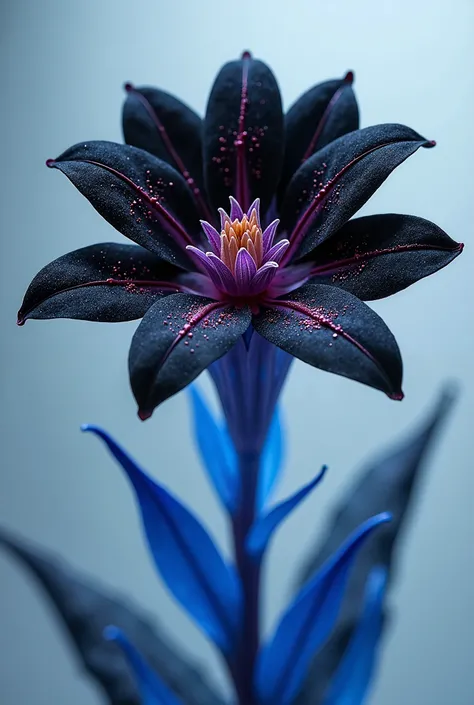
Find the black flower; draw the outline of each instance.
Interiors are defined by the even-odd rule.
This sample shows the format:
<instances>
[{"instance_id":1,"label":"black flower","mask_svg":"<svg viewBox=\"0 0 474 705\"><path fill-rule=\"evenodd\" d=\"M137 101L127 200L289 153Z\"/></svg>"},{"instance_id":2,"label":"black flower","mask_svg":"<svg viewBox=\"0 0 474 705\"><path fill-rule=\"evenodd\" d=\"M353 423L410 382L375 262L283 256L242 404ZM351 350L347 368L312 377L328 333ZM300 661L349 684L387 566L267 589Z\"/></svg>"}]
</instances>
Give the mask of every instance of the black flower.
<instances>
[{"instance_id":1,"label":"black flower","mask_svg":"<svg viewBox=\"0 0 474 705\"><path fill-rule=\"evenodd\" d=\"M240 60L225 64L214 83L203 122L189 107L162 91L151 88L135 88L128 84L123 116L126 145L104 142L80 143L47 164L64 172L107 221L137 244L129 245L106 243L89 246L60 257L40 271L27 290L18 321L63 317L112 322L144 318L133 338L129 359L131 383L143 419L149 416L157 405L186 386L214 361L224 355L249 328L286 351L316 367L355 379L387 393L392 398L401 399L402 362L396 340L383 322L363 301L388 296L443 267L459 254L463 248L431 222L413 216L390 214L351 219L394 169L419 148L435 145L406 126L391 123L358 130L358 111L352 87L352 74L313 87L283 115L278 84L269 68L246 52ZM223 210L230 198L230 215Z\"/></svg>"}]
</instances>

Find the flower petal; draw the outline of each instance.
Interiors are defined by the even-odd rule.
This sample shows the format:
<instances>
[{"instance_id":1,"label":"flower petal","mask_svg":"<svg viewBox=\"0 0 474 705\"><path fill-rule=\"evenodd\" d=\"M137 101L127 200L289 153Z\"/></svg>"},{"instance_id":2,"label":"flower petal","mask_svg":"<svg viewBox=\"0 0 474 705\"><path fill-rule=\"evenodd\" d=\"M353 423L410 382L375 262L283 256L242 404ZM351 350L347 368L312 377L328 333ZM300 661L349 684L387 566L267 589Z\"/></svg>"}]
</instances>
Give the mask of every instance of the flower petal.
<instances>
[{"instance_id":1,"label":"flower petal","mask_svg":"<svg viewBox=\"0 0 474 705\"><path fill-rule=\"evenodd\" d=\"M232 223L235 219L242 220L244 213L240 204L232 195L229 199L230 201L230 212L229 214L230 220Z\"/></svg>"},{"instance_id":2,"label":"flower petal","mask_svg":"<svg viewBox=\"0 0 474 705\"><path fill-rule=\"evenodd\" d=\"M110 243L102 243L79 249L62 256L45 266L35 277L28 288L18 315L18 323L22 324L28 319L69 318L96 321L118 322L141 318L157 299L166 294L175 293L181 289L175 278L182 271L139 246Z\"/></svg>"},{"instance_id":3,"label":"flower petal","mask_svg":"<svg viewBox=\"0 0 474 705\"><path fill-rule=\"evenodd\" d=\"M272 283L270 291L273 298L278 298L286 294L299 288L311 278L312 265L310 261L302 264L284 266L279 268Z\"/></svg>"},{"instance_id":4,"label":"flower petal","mask_svg":"<svg viewBox=\"0 0 474 705\"><path fill-rule=\"evenodd\" d=\"M108 641L113 641L120 647L130 666L139 690L142 703L142 705L180 705L182 702L151 668L142 656L121 630L111 624L104 631L104 638Z\"/></svg>"},{"instance_id":5,"label":"flower petal","mask_svg":"<svg viewBox=\"0 0 474 705\"><path fill-rule=\"evenodd\" d=\"M289 241L285 239L281 240L270 248L265 255L263 259L263 264L272 261L278 263L280 262L283 256L289 245Z\"/></svg>"},{"instance_id":6,"label":"flower petal","mask_svg":"<svg viewBox=\"0 0 474 705\"><path fill-rule=\"evenodd\" d=\"M333 80L316 85L301 96L290 108L285 117L285 158L280 185L282 194L296 171L308 158L334 140L347 133L359 129L359 112L354 92L352 88L353 75L350 71L343 79Z\"/></svg>"},{"instance_id":7,"label":"flower petal","mask_svg":"<svg viewBox=\"0 0 474 705\"><path fill-rule=\"evenodd\" d=\"M239 293L234 275L224 262L218 257L212 253L208 253L208 257L220 280L220 285L222 289L232 295Z\"/></svg>"},{"instance_id":8,"label":"flower petal","mask_svg":"<svg viewBox=\"0 0 474 705\"><path fill-rule=\"evenodd\" d=\"M262 235L263 247L265 253L271 246L272 246L277 229L279 224L279 220L275 219L266 227Z\"/></svg>"},{"instance_id":9,"label":"flower petal","mask_svg":"<svg viewBox=\"0 0 474 705\"><path fill-rule=\"evenodd\" d=\"M254 295L265 291L270 285L275 276L278 269L278 264L270 261L262 265L258 270L252 280L249 291Z\"/></svg>"},{"instance_id":10,"label":"flower petal","mask_svg":"<svg viewBox=\"0 0 474 705\"><path fill-rule=\"evenodd\" d=\"M320 281L338 286L365 300L374 300L394 294L447 265L461 253L463 246L453 240L439 227L427 220L414 216L394 214L385 214L352 219L327 241L311 253L315 266L311 273Z\"/></svg>"},{"instance_id":11,"label":"flower petal","mask_svg":"<svg viewBox=\"0 0 474 705\"><path fill-rule=\"evenodd\" d=\"M288 188L282 208L282 230L289 232L290 246L285 256L285 262L294 256L301 257L309 252L343 226L356 211L360 209L396 167L422 146L431 147L434 143L428 141L413 130L403 125L386 124L355 131L341 137L328 145L304 163L296 173Z\"/></svg>"},{"instance_id":12,"label":"flower petal","mask_svg":"<svg viewBox=\"0 0 474 705\"><path fill-rule=\"evenodd\" d=\"M212 252L206 253L200 249L193 246L188 246L187 249L194 258L200 263L202 268L205 270L213 285L215 287L219 290L226 287L223 286L222 268L225 268L224 274L227 274L233 283L233 276L227 268L216 255L215 256ZM193 278L193 273L189 275Z\"/></svg>"},{"instance_id":13,"label":"flower petal","mask_svg":"<svg viewBox=\"0 0 474 705\"><path fill-rule=\"evenodd\" d=\"M235 280L240 289L249 289L252 280L258 271L254 260L246 248L240 248L237 254L235 265Z\"/></svg>"},{"instance_id":14,"label":"flower petal","mask_svg":"<svg viewBox=\"0 0 474 705\"><path fill-rule=\"evenodd\" d=\"M338 288L310 282L291 294L284 300L273 301L273 307L265 310L253 319L254 328L268 340L298 358L318 368L344 376L381 390L393 399L401 399L402 362L395 338L379 316L356 297Z\"/></svg>"},{"instance_id":15,"label":"flower petal","mask_svg":"<svg viewBox=\"0 0 474 705\"><path fill-rule=\"evenodd\" d=\"M216 255L220 255L221 244L219 232L207 221L201 221L201 226L213 250Z\"/></svg>"},{"instance_id":16,"label":"flower petal","mask_svg":"<svg viewBox=\"0 0 474 705\"><path fill-rule=\"evenodd\" d=\"M203 135L204 165L207 189L212 203L215 207L225 207L230 195L234 196L245 212L257 196L261 199L261 208L264 213L267 208L278 183L283 157L283 116L279 88L271 70L263 63L245 54L241 60L229 62L220 71L213 86L208 103Z\"/></svg>"},{"instance_id":17,"label":"flower petal","mask_svg":"<svg viewBox=\"0 0 474 705\"><path fill-rule=\"evenodd\" d=\"M327 562L308 584L304 586L285 612L270 641L262 647L257 662L255 674L255 685L261 705L290 705L299 690L313 655L327 639L337 618L350 570L357 555L365 541L378 526L390 520L390 515L385 513L373 517L359 527Z\"/></svg>"},{"instance_id":18,"label":"flower petal","mask_svg":"<svg viewBox=\"0 0 474 705\"><path fill-rule=\"evenodd\" d=\"M247 308L238 309L209 299L187 294L178 294L164 298L149 309L133 337L129 358L129 369L132 389L139 406L141 419L148 418L156 406L185 387L213 362L230 350L250 324L251 314Z\"/></svg>"},{"instance_id":19,"label":"flower petal","mask_svg":"<svg viewBox=\"0 0 474 705\"><path fill-rule=\"evenodd\" d=\"M188 183L201 216L207 219L212 218L205 198L203 176L201 136L202 120L192 109L170 94L153 87L136 87L126 84L127 96L124 104L122 118L124 137L127 144L143 149L171 165Z\"/></svg>"},{"instance_id":20,"label":"flower petal","mask_svg":"<svg viewBox=\"0 0 474 705\"><path fill-rule=\"evenodd\" d=\"M233 567L225 563L209 535L198 519L176 498L161 485L150 478L125 451L103 429L86 424L83 429L99 437L123 469L135 492L149 548L157 569L171 593L196 621L204 632L225 652L229 653L234 645L240 622L241 602L240 584Z\"/></svg>"},{"instance_id":21,"label":"flower petal","mask_svg":"<svg viewBox=\"0 0 474 705\"><path fill-rule=\"evenodd\" d=\"M199 221L191 193L185 181L171 166L142 150L130 146L107 142L91 142L75 145L67 150L55 160L48 160L48 165L62 171L108 222L128 238L174 264L189 268L190 262L184 248L189 244L194 244L193 236L200 237Z\"/></svg>"}]
</instances>

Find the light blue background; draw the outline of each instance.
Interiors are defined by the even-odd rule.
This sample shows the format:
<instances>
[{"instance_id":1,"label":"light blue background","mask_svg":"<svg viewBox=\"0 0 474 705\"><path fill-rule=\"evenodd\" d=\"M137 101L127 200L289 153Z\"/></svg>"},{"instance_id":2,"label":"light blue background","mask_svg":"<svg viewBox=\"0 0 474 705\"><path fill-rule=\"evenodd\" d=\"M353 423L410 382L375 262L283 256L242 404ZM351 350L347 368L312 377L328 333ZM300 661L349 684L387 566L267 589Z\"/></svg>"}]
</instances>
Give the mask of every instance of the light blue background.
<instances>
[{"instance_id":1,"label":"light blue background","mask_svg":"<svg viewBox=\"0 0 474 705\"><path fill-rule=\"evenodd\" d=\"M405 402L396 403L361 385L295 363L284 397L290 447L288 469L279 493L292 491L326 461L332 469L323 486L288 523L274 545L267 573L267 627L284 604L292 571L361 460L408 428L427 409L447 377L464 381L463 395L434 461L392 598L398 614L390 633L372 703L379 705L469 705L474 687L472 655L473 605L473 419L474 405L472 353L473 263L473 53L474 5L472 0L325 1L191 1L55 0L9 0L1 8L2 122L1 176L2 216L1 300L2 385L2 469L0 479L0 518L4 524L57 551L83 570L126 593L158 615L186 647L205 661L221 683L216 655L156 580L142 542L132 497L122 476L95 439L80 435L79 424L88 421L105 425L154 473L197 510L217 537L225 536L225 522L204 479L191 441L185 393L169 401L145 424L138 423L126 376L127 347L136 324L105 325L68 321L32 322L16 330L15 314L29 280L46 263L65 252L97 241L121 239L59 173L47 171L43 162L77 141L95 139L121 140L120 119L123 81L162 86L203 112L212 81L221 64L248 48L271 65L279 79L286 107L311 84L354 70L363 126L383 122L404 122L439 143L435 150L421 151L401 166L364 209L365 213L399 211L431 218L457 239L467 241L466 253L445 271L376 306L398 338L405 362ZM15 563L0 554L0 688L2 705L98 705L99 691L81 673L48 605Z\"/></svg>"}]
</instances>

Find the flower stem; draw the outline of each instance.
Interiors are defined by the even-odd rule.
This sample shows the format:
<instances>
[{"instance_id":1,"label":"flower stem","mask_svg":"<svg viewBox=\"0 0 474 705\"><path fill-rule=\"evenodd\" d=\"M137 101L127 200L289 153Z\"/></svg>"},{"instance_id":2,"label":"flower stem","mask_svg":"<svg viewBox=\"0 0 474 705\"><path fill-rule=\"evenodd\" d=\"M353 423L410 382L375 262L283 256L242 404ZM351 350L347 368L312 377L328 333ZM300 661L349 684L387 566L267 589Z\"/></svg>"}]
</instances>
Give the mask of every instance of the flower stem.
<instances>
[{"instance_id":1,"label":"flower stem","mask_svg":"<svg viewBox=\"0 0 474 705\"><path fill-rule=\"evenodd\" d=\"M239 705L255 705L253 690L253 677L256 658L259 647L259 603L260 581L260 565L249 557L245 549L246 538L255 518L255 504L257 484L260 461L260 453L254 452L239 453L239 459L241 482L241 498L240 507L233 520L233 534L236 565L240 576L243 591L244 613L240 642L236 654L234 681Z\"/></svg>"}]
</instances>

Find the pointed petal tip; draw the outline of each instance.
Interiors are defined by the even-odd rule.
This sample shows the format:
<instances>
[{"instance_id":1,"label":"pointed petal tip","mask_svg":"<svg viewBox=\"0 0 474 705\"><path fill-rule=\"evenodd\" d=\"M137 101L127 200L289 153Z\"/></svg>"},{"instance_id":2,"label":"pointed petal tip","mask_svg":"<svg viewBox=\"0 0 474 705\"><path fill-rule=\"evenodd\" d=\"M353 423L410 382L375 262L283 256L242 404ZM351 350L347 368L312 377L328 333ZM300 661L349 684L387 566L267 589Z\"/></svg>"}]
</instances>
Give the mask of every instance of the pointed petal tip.
<instances>
[{"instance_id":1,"label":"pointed petal tip","mask_svg":"<svg viewBox=\"0 0 474 705\"><path fill-rule=\"evenodd\" d=\"M456 243L455 251L461 254L464 248L464 243Z\"/></svg>"},{"instance_id":2,"label":"pointed petal tip","mask_svg":"<svg viewBox=\"0 0 474 705\"><path fill-rule=\"evenodd\" d=\"M139 409L137 413L138 416L141 421L145 421L152 417L153 411L151 411Z\"/></svg>"},{"instance_id":3,"label":"pointed petal tip","mask_svg":"<svg viewBox=\"0 0 474 705\"><path fill-rule=\"evenodd\" d=\"M344 77L344 82L349 85L352 85L355 79L355 75L353 71L351 70L349 70Z\"/></svg>"},{"instance_id":4,"label":"pointed petal tip","mask_svg":"<svg viewBox=\"0 0 474 705\"><path fill-rule=\"evenodd\" d=\"M437 144L436 140L427 140L425 144L423 146L426 148L432 148L436 146Z\"/></svg>"},{"instance_id":5,"label":"pointed petal tip","mask_svg":"<svg viewBox=\"0 0 474 705\"><path fill-rule=\"evenodd\" d=\"M21 312L20 310L17 315L17 320L16 322L17 326L21 326L20 327L24 325L27 319L25 318Z\"/></svg>"},{"instance_id":6,"label":"pointed petal tip","mask_svg":"<svg viewBox=\"0 0 474 705\"><path fill-rule=\"evenodd\" d=\"M244 50L241 55L241 59L244 60L249 60L253 58L252 55L252 53L248 50Z\"/></svg>"},{"instance_id":7,"label":"pointed petal tip","mask_svg":"<svg viewBox=\"0 0 474 705\"><path fill-rule=\"evenodd\" d=\"M50 158L46 160L45 163L48 168L53 168L55 165L57 160Z\"/></svg>"},{"instance_id":8,"label":"pointed petal tip","mask_svg":"<svg viewBox=\"0 0 474 705\"><path fill-rule=\"evenodd\" d=\"M124 83L123 87L126 92L129 93L135 89L133 84L129 82L125 82L127 83Z\"/></svg>"},{"instance_id":9,"label":"pointed petal tip","mask_svg":"<svg viewBox=\"0 0 474 705\"><path fill-rule=\"evenodd\" d=\"M229 196L230 206L230 219L233 220L237 217L239 219L243 218L244 213L242 208L239 202L233 196Z\"/></svg>"},{"instance_id":10,"label":"pointed petal tip","mask_svg":"<svg viewBox=\"0 0 474 705\"><path fill-rule=\"evenodd\" d=\"M396 401L401 401L403 400L405 395L404 395L403 391L400 390L399 392L396 392L388 394L389 398Z\"/></svg>"}]
</instances>

